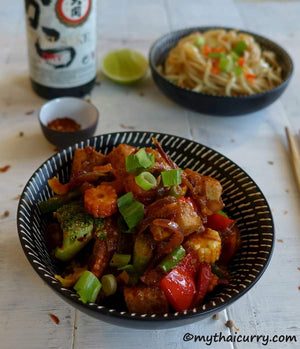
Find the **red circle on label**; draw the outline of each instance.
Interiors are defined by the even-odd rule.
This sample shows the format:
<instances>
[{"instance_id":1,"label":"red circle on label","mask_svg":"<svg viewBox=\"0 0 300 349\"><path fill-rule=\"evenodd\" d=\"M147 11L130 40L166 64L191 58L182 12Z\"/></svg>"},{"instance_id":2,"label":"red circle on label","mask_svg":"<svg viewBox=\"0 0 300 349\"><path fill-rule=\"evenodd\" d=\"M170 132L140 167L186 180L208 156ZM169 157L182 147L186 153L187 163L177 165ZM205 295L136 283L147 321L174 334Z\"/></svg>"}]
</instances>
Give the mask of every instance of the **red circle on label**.
<instances>
[{"instance_id":1,"label":"red circle on label","mask_svg":"<svg viewBox=\"0 0 300 349\"><path fill-rule=\"evenodd\" d=\"M70 2L73 0L59 0L58 7L59 14L60 14L63 19L67 22L72 23L79 23L85 20L88 15L90 11L91 5L91 0L87 0L88 2L88 7L84 14L84 15L79 18L75 19L73 19L69 17L64 13L63 6L64 2ZM79 0L80 1L76 1L81 4L81 1ZM76 5L76 2L74 4ZM83 1L85 0L81 0Z\"/></svg>"}]
</instances>

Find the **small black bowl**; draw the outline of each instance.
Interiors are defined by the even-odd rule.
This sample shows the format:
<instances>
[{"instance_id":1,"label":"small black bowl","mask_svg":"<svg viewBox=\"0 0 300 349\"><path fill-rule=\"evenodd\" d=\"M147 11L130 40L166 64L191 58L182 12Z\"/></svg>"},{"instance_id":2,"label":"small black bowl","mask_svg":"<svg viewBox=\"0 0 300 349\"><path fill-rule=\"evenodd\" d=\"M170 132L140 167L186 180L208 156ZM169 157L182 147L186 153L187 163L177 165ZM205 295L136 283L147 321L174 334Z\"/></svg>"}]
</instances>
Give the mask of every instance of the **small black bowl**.
<instances>
[{"instance_id":1,"label":"small black bowl","mask_svg":"<svg viewBox=\"0 0 300 349\"><path fill-rule=\"evenodd\" d=\"M86 139L94 135L98 123L99 115L98 109L92 104L82 99L73 97L63 97L54 99L44 104L40 110L39 115L40 126L46 139L55 145L59 148L64 148L75 143ZM51 129L47 124L55 119L66 117L71 118L83 127L79 130L70 132L63 132Z\"/></svg>"},{"instance_id":2,"label":"small black bowl","mask_svg":"<svg viewBox=\"0 0 300 349\"><path fill-rule=\"evenodd\" d=\"M185 107L198 112L214 115L227 116L241 115L257 111L273 103L283 92L289 83L293 70L293 65L292 60L287 52L281 47L272 41L259 35L243 30L241 32L252 35L259 44L262 49L273 51L276 55L277 61L281 65L283 82L275 88L258 94L243 96L227 96L211 95L197 92L184 88L180 87L168 80L159 72L158 67L164 63L170 50L177 44L180 39L188 35L197 31L202 32L213 29L218 29L231 30L235 28L219 27L195 27L172 32L158 39L152 46L149 53L149 62L153 78L156 84L166 96L175 102Z\"/></svg>"},{"instance_id":3,"label":"small black bowl","mask_svg":"<svg viewBox=\"0 0 300 349\"><path fill-rule=\"evenodd\" d=\"M89 315L110 323L133 328L160 329L186 325L213 315L234 302L251 289L266 269L271 258L274 240L274 226L271 211L261 191L250 177L233 162L221 154L203 145L184 138L161 133L137 132L121 132L102 135L91 138L67 148L56 154L43 163L34 173L24 188L19 204L17 217L19 237L25 254L34 269L45 282L67 302ZM49 178L56 176L64 183L69 180L72 161L75 149L93 145L97 151L107 154L119 144L124 143L139 147L150 147L152 137L157 138L174 161L182 168L190 168L205 175L212 176L220 181L223 187L223 200L226 206L226 211L230 217L236 221L241 233L241 246L230 263L229 270L231 277L228 284L218 287L206 297L203 304L196 308L182 312L171 312L163 314L144 314L130 313L120 299L112 299L108 304L82 303L73 289L64 288L54 275L61 273L61 269L52 259L45 245L44 236L47 225L46 218L42 214L37 203L50 198L53 194L49 189L47 182Z\"/></svg>"}]
</instances>

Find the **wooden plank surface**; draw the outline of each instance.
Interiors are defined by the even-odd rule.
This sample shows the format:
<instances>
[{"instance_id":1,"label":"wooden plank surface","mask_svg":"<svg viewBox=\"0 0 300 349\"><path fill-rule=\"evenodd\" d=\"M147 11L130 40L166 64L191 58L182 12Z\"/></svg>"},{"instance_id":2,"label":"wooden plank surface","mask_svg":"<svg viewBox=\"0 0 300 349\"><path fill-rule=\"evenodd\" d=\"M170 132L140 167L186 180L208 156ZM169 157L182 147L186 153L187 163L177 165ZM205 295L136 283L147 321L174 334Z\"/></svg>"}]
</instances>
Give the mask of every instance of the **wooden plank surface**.
<instances>
[{"instance_id":1,"label":"wooden plank surface","mask_svg":"<svg viewBox=\"0 0 300 349\"><path fill-rule=\"evenodd\" d=\"M263 111L240 117L221 118L190 112L167 100L158 90L150 77L133 87L118 86L102 78L101 85L94 88L91 99L101 111L97 133L102 133L129 129L162 131L194 139L223 153L244 168L261 188L269 201L275 220L277 239L273 259L268 269L257 285L243 297L220 314L219 321L209 319L172 330L144 331L131 330L103 323L79 312L75 322L75 310L64 302L48 288L34 272L24 256L18 241L15 219L17 204L16 198L32 173L43 161L54 153L54 147L43 138L37 120L38 109L45 101L33 93L28 80L27 51L24 29L24 10L22 2L15 0L8 2L0 1L1 30L0 37L0 167L10 163L11 167L6 173L1 173L0 214L9 209L10 215L0 221L0 313L0 348L7 349L21 347L25 349L38 348L173 348L208 347L204 343L184 342L184 333L211 335L221 332L225 335L236 332L225 327L225 323L230 317L240 330L238 334L263 335L297 335L298 343L268 344L268 348L297 348L300 341L299 298L300 268L299 197L288 160L283 126L289 125L294 131L300 129L299 106L300 73L296 64L294 77L289 88L279 101ZM216 24L243 28L261 33L276 41L289 50L295 62L300 59L300 40L299 3L294 1L269 1L191 0L184 2L177 0L100 0L98 8L99 27L98 32L98 46L99 62L104 53L120 47L129 47L137 49L147 55L151 43L160 36L172 30L189 26ZM211 345L217 348L262 348L262 343L238 343L222 342ZM55 314L61 321L57 326L49 317L49 313ZM24 132L24 137L19 136L20 131Z\"/></svg>"}]
</instances>

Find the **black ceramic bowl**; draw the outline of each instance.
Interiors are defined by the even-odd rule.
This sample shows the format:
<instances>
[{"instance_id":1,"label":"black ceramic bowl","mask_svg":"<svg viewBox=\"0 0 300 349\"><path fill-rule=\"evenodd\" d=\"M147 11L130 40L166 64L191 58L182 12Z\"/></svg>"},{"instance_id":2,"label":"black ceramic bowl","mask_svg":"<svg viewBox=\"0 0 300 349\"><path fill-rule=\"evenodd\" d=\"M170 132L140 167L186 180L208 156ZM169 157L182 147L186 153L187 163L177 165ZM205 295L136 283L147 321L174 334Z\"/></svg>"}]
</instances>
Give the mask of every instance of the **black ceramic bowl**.
<instances>
[{"instance_id":1,"label":"black ceramic bowl","mask_svg":"<svg viewBox=\"0 0 300 349\"><path fill-rule=\"evenodd\" d=\"M73 97L60 97L52 100L44 104L40 110L39 115L39 120L42 131L47 140L55 145L59 148L63 148L71 145L75 143L86 139L94 135L98 123L99 115L98 109L92 104L82 99ZM63 132L52 129L48 127L48 123L56 119L66 117L71 118L79 124L81 125L81 129L73 132Z\"/></svg>"},{"instance_id":2,"label":"black ceramic bowl","mask_svg":"<svg viewBox=\"0 0 300 349\"><path fill-rule=\"evenodd\" d=\"M66 301L89 315L110 323L135 328L153 329L175 327L198 321L223 309L243 295L257 282L265 270L270 260L273 248L274 232L272 216L268 205L261 191L249 176L233 162L219 153L201 144L179 137L160 133L138 132L123 132L97 136L63 150L50 158L37 169L27 183L20 199L17 218L19 237L25 254L34 269L45 282ZM221 182L224 188L223 199L226 205L226 210L231 218L235 219L241 233L242 246L232 260L229 267L231 276L229 284L215 289L205 300L204 304L199 307L182 313L172 312L161 315L157 314L143 314L129 313L124 306L122 301L113 300L109 303L100 305L92 303L82 304L73 290L62 287L54 275L60 272L59 267L52 260L44 243L44 234L46 227L46 222L37 205L41 201L46 200L53 195L47 184L47 179L57 175L63 182L68 181L73 154L75 149L89 145L106 154L112 150L118 143L126 143L139 147L149 147L153 136L157 138L174 161L182 168L188 167L204 174L213 176Z\"/></svg>"},{"instance_id":3,"label":"black ceramic bowl","mask_svg":"<svg viewBox=\"0 0 300 349\"><path fill-rule=\"evenodd\" d=\"M202 32L212 29L221 29L230 30L234 28L218 27L195 27L172 32L160 38L152 45L149 55L149 62L153 78L156 84L163 93L169 98L175 102L187 108L203 113L222 116L230 116L246 114L257 111L273 103L283 92L289 83L293 70L293 64L291 59L287 52L280 46L268 39L256 34L243 30L241 32L252 35L262 48L275 52L278 62L282 68L282 72L283 82L275 88L262 93L248 96L239 96L235 97L211 95L197 92L184 88L180 87L166 79L158 70L158 66L163 65L169 52L178 42L182 38L197 31Z\"/></svg>"}]
</instances>

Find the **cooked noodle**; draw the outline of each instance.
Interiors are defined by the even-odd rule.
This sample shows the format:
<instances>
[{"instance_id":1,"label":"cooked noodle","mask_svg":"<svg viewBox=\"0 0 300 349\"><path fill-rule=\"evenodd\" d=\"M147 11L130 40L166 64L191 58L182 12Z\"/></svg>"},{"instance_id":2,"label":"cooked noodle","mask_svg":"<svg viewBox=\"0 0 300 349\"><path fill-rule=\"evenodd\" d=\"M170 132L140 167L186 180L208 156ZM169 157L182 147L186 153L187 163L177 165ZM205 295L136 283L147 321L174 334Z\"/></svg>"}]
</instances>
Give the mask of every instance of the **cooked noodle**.
<instances>
[{"instance_id":1,"label":"cooked noodle","mask_svg":"<svg viewBox=\"0 0 300 349\"><path fill-rule=\"evenodd\" d=\"M210 30L202 33L196 32L181 39L175 47L170 51L163 68L159 67L162 74L169 80L175 83L179 86L199 92L216 95L238 96L243 95L251 95L269 90L277 86L282 83L281 68L276 60L274 52L270 51L262 50L251 34L239 33L235 30L226 31L224 30ZM237 50L239 45L244 49Z\"/></svg>"}]
</instances>

